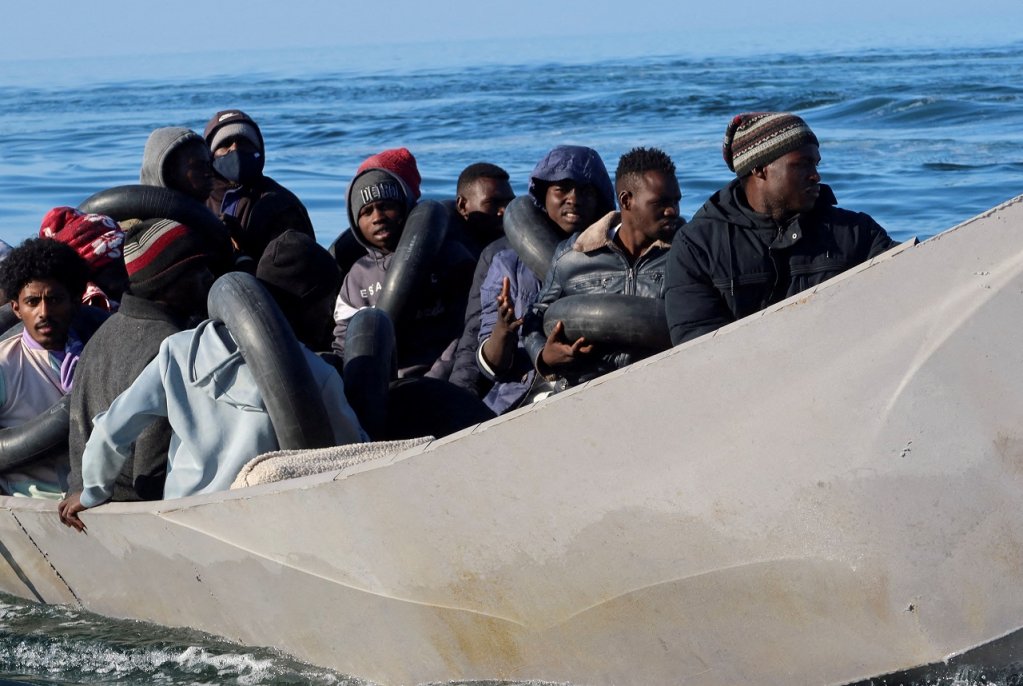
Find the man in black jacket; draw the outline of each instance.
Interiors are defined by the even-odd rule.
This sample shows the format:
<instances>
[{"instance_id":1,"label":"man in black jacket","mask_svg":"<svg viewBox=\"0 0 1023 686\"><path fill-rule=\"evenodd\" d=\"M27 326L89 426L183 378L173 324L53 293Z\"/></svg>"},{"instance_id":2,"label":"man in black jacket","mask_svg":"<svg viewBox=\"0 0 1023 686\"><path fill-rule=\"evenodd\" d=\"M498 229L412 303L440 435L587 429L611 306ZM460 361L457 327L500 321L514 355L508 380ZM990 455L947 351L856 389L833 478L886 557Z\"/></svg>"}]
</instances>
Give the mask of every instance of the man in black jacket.
<instances>
[{"instance_id":1,"label":"man in black jacket","mask_svg":"<svg viewBox=\"0 0 1023 686\"><path fill-rule=\"evenodd\" d=\"M537 300L523 321L526 351L540 374L557 379L561 386L580 383L625 366L658 350L640 349L634 350L616 349L582 337L572 339L567 336L563 322L558 321L548 335L544 333L544 318L548 307L562 297L585 294L620 294L651 298L663 298L664 268L671 238L679 222L679 203L681 195L673 161L663 151L653 148L635 148L621 157L616 172L615 186L620 212L610 212L581 233L576 234L559 244ZM508 327L516 326L508 292L502 292L501 298L506 304L498 310Z\"/></svg>"},{"instance_id":2,"label":"man in black jacket","mask_svg":"<svg viewBox=\"0 0 1023 686\"><path fill-rule=\"evenodd\" d=\"M829 187L821 183L817 167L820 161L818 139L801 118L789 113L760 112L736 115L728 126L723 147L724 159L737 178L712 196L674 239L668 260L666 276L666 313L672 341L676 345L723 326L824 281L893 247L895 243L870 216L835 207L837 200Z\"/></svg>"},{"instance_id":3,"label":"man in black jacket","mask_svg":"<svg viewBox=\"0 0 1023 686\"><path fill-rule=\"evenodd\" d=\"M276 237L288 229L295 230L315 238L314 230L306 209L297 196L263 173L265 160L265 146L262 134L256 122L241 110L225 110L214 114L205 127L204 138L212 156L214 174L212 190L205 204L224 220L239 251L255 261L259 260L268 244Z\"/></svg>"}]
</instances>

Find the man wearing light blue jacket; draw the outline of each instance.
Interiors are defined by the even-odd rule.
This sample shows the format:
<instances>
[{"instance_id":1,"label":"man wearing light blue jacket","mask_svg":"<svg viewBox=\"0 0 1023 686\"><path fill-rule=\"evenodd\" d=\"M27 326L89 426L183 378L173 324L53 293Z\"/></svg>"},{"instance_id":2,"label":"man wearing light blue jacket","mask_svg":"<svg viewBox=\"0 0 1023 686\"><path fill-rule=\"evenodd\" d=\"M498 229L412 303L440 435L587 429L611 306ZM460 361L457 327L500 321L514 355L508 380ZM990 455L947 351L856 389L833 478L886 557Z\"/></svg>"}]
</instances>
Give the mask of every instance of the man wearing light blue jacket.
<instances>
[{"instance_id":1,"label":"man wearing light blue jacket","mask_svg":"<svg viewBox=\"0 0 1023 686\"><path fill-rule=\"evenodd\" d=\"M145 369L134 384L113 402L108 411L97 416L92 434L86 446L82 465L83 491L66 499L59 508L62 522L81 531L85 527L76 513L105 502L137 435L156 417L167 417L173 431L169 451L164 497L168 499L228 489L243 465L255 456L280 448L262 396L230 333L222 323L209 319L196 328L166 338L156 358ZM302 343L317 339L331 322L330 310L340 278L334 259L307 236L288 230L269 245L256 274L271 291ZM305 346L301 348L327 412L336 444L368 440L346 399L340 375Z\"/></svg>"}]
</instances>

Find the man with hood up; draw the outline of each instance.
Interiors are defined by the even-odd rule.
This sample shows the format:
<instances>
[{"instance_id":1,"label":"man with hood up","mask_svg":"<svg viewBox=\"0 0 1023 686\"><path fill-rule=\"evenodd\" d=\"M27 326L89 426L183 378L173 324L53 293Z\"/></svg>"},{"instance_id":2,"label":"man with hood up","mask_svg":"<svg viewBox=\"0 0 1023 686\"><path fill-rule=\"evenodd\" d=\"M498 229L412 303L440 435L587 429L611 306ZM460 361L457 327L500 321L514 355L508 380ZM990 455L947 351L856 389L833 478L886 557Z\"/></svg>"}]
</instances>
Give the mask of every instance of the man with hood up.
<instances>
[{"instance_id":1,"label":"man with hood up","mask_svg":"<svg viewBox=\"0 0 1023 686\"><path fill-rule=\"evenodd\" d=\"M868 215L838 208L834 192L820 181L818 139L803 119L790 113L761 112L738 114L727 126L722 155L737 178L712 196L677 235L670 250L665 279L665 310L674 346L714 330L818 284L893 247L897 243Z\"/></svg>"},{"instance_id":2,"label":"man with hood up","mask_svg":"<svg viewBox=\"0 0 1023 686\"><path fill-rule=\"evenodd\" d=\"M265 162L265 145L261 131L255 121L240 109L218 111L206 124L204 138L211 154L214 173L212 190L206 201L207 206L225 222L239 251L255 260L259 259L269 242L286 230L294 230L315 238L314 230L306 209L296 195L263 173Z\"/></svg>"},{"instance_id":3,"label":"man with hood up","mask_svg":"<svg viewBox=\"0 0 1023 686\"><path fill-rule=\"evenodd\" d=\"M381 296L384 283L407 219L420 195L419 186L421 179L415 159L406 148L385 151L364 161L350 184L347 195L347 211L353 235L369 252L355 263L345 277L335 305L334 351L343 356L348 322L360 308L375 306ZM426 376L446 380L450 372L455 343L461 333L467 297L475 261L464 246L448 238L441 247L429 274L423 275L421 288L404 321L395 321L398 377Z\"/></svg>"},{"instance_id":4,"label":"man with hood up","mask_svg":"<svg viewBox=\"0 0 1023 686\"><path fill-rule=\"evenodd\" d=\"M483 401L498 415L519 406L530 392L536 378L535 370L526 352L520 330L522 319L536 301L544 275L536 275L523 263L505 237L494 243L497 248L480 291L482 309L476 359L481 374L495 382ZM552 225L566 237L580 232L615 208L615 194L610 177L597 151L587 147L563 145L552 149L537 164L531 173L528 189L529 199L546 214Z\"/></svg>"},{"instance_id":5,"label":"man with hood up","mask_svg":"<svg viewBox=\"0 0 1023 686\"><path fill-rule=\"evenodd\" d=\"M179 192L200 204L205 204L213 186L213 173L210 153L203 139L195 132L183 127L164 127L154 130L149 136L145 145L140 176L140 184L165 188ZM227 230L214 232L196 229L197 235L203 243L210 262L211 271L217 276L235 269L234 250ZM122 228L128 230L137 220L151 219L155 217L140 217L135 220L121 222Z\"/></svg>"}]
</instances>

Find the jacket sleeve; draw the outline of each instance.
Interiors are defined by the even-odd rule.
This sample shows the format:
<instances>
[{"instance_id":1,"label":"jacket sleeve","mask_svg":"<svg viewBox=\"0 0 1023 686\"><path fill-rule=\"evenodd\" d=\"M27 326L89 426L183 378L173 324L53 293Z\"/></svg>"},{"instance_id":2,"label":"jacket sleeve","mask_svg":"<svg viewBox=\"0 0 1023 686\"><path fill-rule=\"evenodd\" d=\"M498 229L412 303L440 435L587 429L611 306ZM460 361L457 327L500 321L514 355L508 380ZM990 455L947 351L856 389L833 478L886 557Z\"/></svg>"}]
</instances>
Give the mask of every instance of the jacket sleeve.
<instances>
[{"instance_id":1,"label":"jacket sleeve","mask_svg":"<svg viewBox=\"0 0 1023 686\"><path fill-rule=\"evenodd\" d=\"M131 455L132 445L146 427L158 417L167 417L167 403L166 392L162 381L168 354L166 346L162 345L158 356L148 364L133 384L115 399L108 410L96 416L92 433L86 444L82 459L82 475L83 489L80 502L86 507L93 507L110 499L114 484L124 465Z\"/></svg>"},{"instance_id":2,"label":"jacket sleeve","mask_svg":"<svg viewBox=\"0 0 1023 686\"><path fill-rule=\"evenodd\" d=\"M530 360L535 367L546 343L547 336L544 332L544 317L549 306L560 298L563 292L560 264L562 256L572 249L571 240L560 243L556 250L551 266L541 288L536 302L525 316L522 329L526 351Z\"/></svg>"},{"instance_id":3,"label":"jacket sleeve","mask_svg":"<svg viewBox=\"0 0 1023 686\"><path fill-rule=\"evenodd\" d=\"M869 252L866 259L870 259L885 252L898 244L898 242L891 238L884 228L879 225L873 218L863 213L864 222L864 226L868 231L871 239Z\"/></svg>"},{"instance_id":4,"label":"jacket sleeve","mask_svg":"<svg viewBox=\"0 0 1023 686\"><path fill-rule=\"evenodd\" d=\"M485 249L476 265L465 311L463 331L456 348L453 369L449 378L449 382L482 396L480 373L475 361L479 333L481 329L481 318L483 306L481 298L481 289L493 259L493 253Z\"/></svg>"},{"instance_id":5,"label":"jacket sleeve","mask_svg":"<svg viewBox=\"0 0 1023 686\"><path fill-rule=\"evenodd\" d=\"M351 319L360 308L353 305L349 292L351 285L347 275L343 283L335 304L334 315L335 326L333 332L334 337L331 349L343 358L348 324Z\"/></svg>"},{"instance_id":6,"label":"jacket sleeve","mask_svg":"<svg viewBox=\"0 0 1023 686\"><path fill-rule=\"evenodd\" d=\"M708 257L681 230L675 235L667 260L665 279L665 306L666 318L673 345L678 345L732 322L734 318L719 290L714 286L707 267Z\"/></svg>"}]
</instances>

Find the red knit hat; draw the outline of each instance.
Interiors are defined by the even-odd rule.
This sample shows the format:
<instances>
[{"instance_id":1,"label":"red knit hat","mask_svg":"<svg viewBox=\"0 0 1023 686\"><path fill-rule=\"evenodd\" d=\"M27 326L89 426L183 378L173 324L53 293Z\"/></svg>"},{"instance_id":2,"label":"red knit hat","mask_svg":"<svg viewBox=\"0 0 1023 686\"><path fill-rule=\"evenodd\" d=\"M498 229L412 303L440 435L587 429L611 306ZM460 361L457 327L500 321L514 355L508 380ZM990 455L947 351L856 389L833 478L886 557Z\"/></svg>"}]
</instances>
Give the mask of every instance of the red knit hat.
<instances>
[{"instance_id":1,"label":"red knit hat","mask_svg":"<svg viewBox=\"0 0 1023 686\"><path fill-rule=\"evenodd\" d=\"M421 195L420 189L421 179L415 158L407 148L403 148L389 149L371 156L361 163L357 170L356 175L370 168L381 168L400 176L411 192L414 200L418 200Z\"/></svg>"},{"instance_id":2,"label":"red knit hat","mask_svg":"<svg viewBox=\"0 0 1023 686\"><path fill-rule=\"evenodd\" d=\"M111 263L121 259L124 233L116 222L109 217L97 214L85 214L72 207L55 207L45 215L38 235L43 238L51 238L66 244L73 248L89 265L94 273Z\"/></svg>"}]
</instances>

